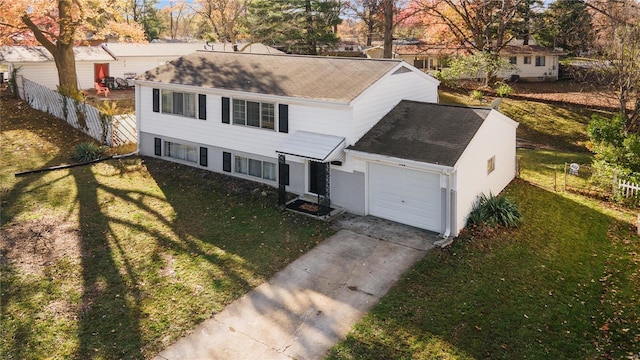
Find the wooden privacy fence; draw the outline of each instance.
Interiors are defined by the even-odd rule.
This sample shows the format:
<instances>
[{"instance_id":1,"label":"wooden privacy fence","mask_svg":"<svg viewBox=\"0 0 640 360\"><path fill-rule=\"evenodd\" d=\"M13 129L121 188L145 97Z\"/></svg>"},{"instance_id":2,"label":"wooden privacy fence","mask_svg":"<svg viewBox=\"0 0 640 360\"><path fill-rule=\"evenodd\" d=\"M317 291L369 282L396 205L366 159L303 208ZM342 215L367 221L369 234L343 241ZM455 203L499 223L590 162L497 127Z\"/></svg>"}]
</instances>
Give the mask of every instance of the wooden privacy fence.
<instances>
[{"instance_id":1,"label":"wooden privacy fence","mask_svg":"<svg viewBox=\"0 0 640 360\"><path fill-rule=\"evenodd\" d=\"M118 146L127 143L137 143L137 138L135 114L129 114L109 116L100 112L97 108L64 96L59 93L25 78L17 79L21 85L23 99L27 101L32 108L46 112L60 119L64 120L72 126L90 136L101 143L110 146Z\"/></svg>"}]
</instances>

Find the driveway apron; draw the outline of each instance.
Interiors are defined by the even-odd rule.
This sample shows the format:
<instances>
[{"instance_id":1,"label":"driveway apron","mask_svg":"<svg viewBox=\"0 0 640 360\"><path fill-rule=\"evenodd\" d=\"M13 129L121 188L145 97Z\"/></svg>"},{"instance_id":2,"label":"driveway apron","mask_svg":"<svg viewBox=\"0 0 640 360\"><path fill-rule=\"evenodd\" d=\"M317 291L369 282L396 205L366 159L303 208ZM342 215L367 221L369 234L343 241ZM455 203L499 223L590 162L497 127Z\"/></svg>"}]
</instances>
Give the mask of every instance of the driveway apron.
<instances>
[{"instance_id":1,"label":"driveway apron","mask_svg":"<svg viewBox=\"0 0 640 360\"><path fill-rule=\"evenodd\" d=\"M193 333L183 338L156 356L155 360L200 359L321 359L332 346L345 337L352 327L391 287L407 270L423 257L437 239L436 234L375 218L344 215L334 223L341 230L286 267L267 282L261 285L228 306L224 310L197 326Z\"/></svg>"}]
</instances>

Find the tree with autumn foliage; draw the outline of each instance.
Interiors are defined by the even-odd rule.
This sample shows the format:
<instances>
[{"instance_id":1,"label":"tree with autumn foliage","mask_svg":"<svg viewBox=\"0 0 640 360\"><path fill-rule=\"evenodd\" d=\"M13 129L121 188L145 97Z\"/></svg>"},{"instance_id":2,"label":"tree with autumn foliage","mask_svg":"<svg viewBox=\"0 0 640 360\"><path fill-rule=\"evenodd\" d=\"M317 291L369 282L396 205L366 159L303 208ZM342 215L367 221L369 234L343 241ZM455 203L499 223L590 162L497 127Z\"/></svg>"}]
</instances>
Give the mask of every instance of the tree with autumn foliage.
<instances>
[{"instance_id":1,"label":"tree with autumn foliage","mask_svg":"<svg viewBox=\"0 0 640 360\"><path fill-rule=\"evenodd\" d=\"M464 47L471 53L482 52L484 56L494 60L499 59L499 53L508 43L519 35L528 34L527 26L532 12L532 8L539 3L532 0L413 0L410 5L415 13L422 14L426 20L434 22L448 33L444 38L453 39L454 45ZM496 73L491 67L485 70L485 84L493 83ZM426 23L424 27L430 27Z\"/></svg>"},{"instance_id":2,"label":"tree with autumn foliage","mask_svg":"<svg viewBox=\"0 0 640 360\"><path fill-rule=\"evenodd\" d=\"M238 35L242 32L241 27L241 22L247 17L247 7L250 0L195 0L193 7L196 13L206 21L212 30L213 34L212 39L222 42L229 42L233 44L237 42Z\"/></svg>"},{"instance_id":3,"label":"tree with autumn foliage","mask_svg":"<svg viewBox=\"0 0 640 360\"><path fill-rule=\"evenodd\" d=\"M78 93L78 85L73 48L89 38L98 39L116 35L126 38L131 41L144 41L144 33L142 27L136 23L127 23L122 17L126 4L126 0L102 1L98 2L86 0L59 0L55 1L33 0L2 0L2 12L0 12L0 24L8 28L12 32L11 36L0 38L4 45L41 45L52 54L58 73L60 92L69 95L74 95Z\"/></svg>"}]
</instances>

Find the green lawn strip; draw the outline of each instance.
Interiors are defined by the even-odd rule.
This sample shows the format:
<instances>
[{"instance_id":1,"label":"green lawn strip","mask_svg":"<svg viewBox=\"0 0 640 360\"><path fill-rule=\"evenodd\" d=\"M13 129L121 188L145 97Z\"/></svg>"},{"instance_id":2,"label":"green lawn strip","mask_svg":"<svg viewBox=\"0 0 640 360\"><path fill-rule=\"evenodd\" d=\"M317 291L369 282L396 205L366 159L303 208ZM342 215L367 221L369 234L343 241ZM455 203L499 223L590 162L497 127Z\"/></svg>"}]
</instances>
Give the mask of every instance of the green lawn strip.
<instances>
[{"instance_id":1,"label":"green lawn strip","mask_svg":"<svg viewBox=\"0 0 640 360\"><path fill-rule=\"evenodd\" d=\"M74 144L87 140L64 123L39 121L47 116L29 110L20 116L3 118L2 137L2 159L2 222L2 242L1 285L2 311L0 351L5 358L28 359L53 358L150 358L252 288L261 283L332 233L327 224L279 210L276 189L194 168L153 159L128 158L75 168L14 178L12 172L67 163Z\"/></svg>"},{"instance_id":2,"label":"green lawn strip","mask_svg":"<svg viewBox=\"0 0 640 360\"><path fill-rule=\"evenodd\" d=\"M581 152L577 153L548 150L517 149L517 154L519 161L519 169L521 178L550 190L561 191L565 189L565 184L569 187L575 187L586 188L590 186L585 176L592 174L588 168L591 164L593 155L589 153L585 153ZM565 164L570 164L577 163L581 166L578 176L565 175L568 169L565 170Z\"/></svg>"},{"instance_id":3,"label":"green lawn strip","mask_svg":"<svg viewBox=\"0 0 640 360\"><path fill-rule=\"evenodd\" d=\"M578 152L586 152L585 144L589 140L586 131L586 127L595 111L584 107L569 104L562 106L539 101L516 99L518 100L504 98L499 106L500 112L520 123L517 132L517 137L537 145L553 148L561 151ZM489 106L490 102L483 102L473 99L469 96L461 93L447 90L439 90L440 103L447 104L475 106Z\"/></svg>"},{"instance_id":4,"label":"green lawn strip","mask_svg":"<svg viewBox=\"0 0 640 360\"><path fill-rule=\"evenodd\" d=\"M600 210L600 203L581 203L570 197L564 197L518 180L508 187L506 194L517 202L524 216L524 224L516 230L495 232L481 238L462 237L449 249L432 251L400 281L397 285L354 329L347 339L333 348L328 359L386 358L403 359L448 359L489 358L493 359L542 358L567 359L596 357L610 353L616 358L636 345L637 327L624 333L626 341L619 349L613 349L615 342L606 342L600 329L608 317L613 317L621 311L615 309L618 302L633 309L617 315L629 327L638 322L637 282L638 270L625 267L616 284L619 289L610 295L609 304L601 304L602 293L609 294L602 277L618 268L610 257L628 256L628 249L619 249L610 238L610 228L623 227L619 234L638 252L638 238L631 235L629 224L611 216L612 212Z\"/></svg>"}]
</instances>

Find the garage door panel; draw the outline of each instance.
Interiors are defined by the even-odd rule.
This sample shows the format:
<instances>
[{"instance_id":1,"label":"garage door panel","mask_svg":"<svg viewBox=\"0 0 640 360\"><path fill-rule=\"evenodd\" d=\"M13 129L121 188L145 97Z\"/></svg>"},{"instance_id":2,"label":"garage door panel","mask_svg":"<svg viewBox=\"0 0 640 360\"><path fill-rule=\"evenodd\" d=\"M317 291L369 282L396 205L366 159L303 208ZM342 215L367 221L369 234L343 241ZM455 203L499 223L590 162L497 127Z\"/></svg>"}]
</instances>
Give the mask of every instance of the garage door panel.
<instances>
[{"instance_id":1,"label":"garage door panel","mask_svg":"<svg viewBox=\"0 0 640 360\"><path fill-rule=\"evenodd\" d=\"M441 231L441 201L440 178L439 174L429 173L401 167L397 167L378 164L369 164L369 211L371 215L434 231Z\"/></svg>"}]
</instances>

